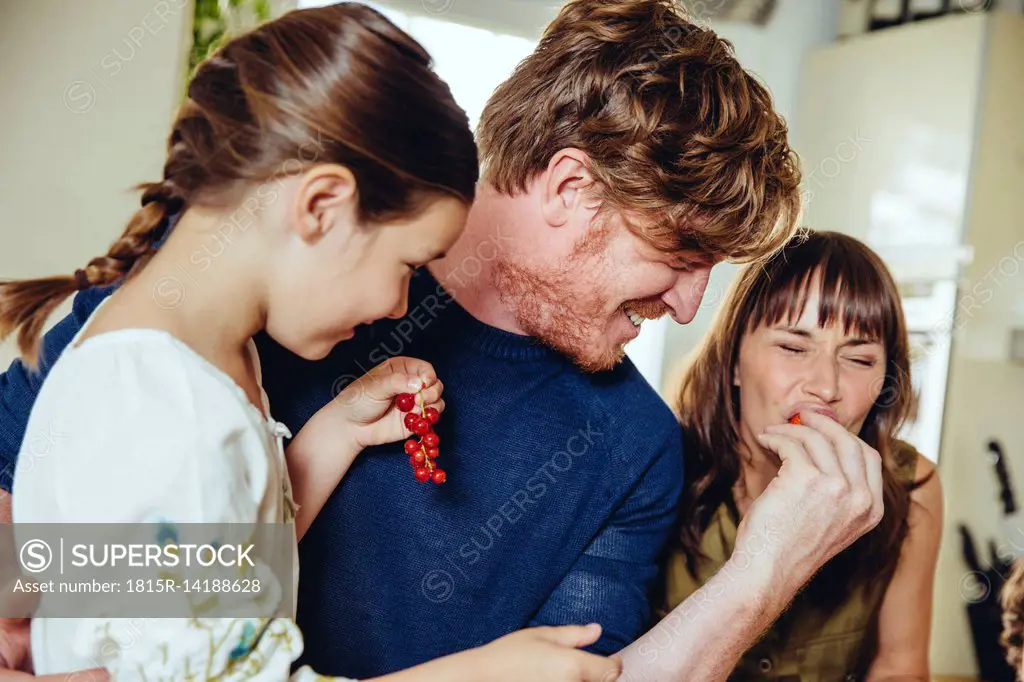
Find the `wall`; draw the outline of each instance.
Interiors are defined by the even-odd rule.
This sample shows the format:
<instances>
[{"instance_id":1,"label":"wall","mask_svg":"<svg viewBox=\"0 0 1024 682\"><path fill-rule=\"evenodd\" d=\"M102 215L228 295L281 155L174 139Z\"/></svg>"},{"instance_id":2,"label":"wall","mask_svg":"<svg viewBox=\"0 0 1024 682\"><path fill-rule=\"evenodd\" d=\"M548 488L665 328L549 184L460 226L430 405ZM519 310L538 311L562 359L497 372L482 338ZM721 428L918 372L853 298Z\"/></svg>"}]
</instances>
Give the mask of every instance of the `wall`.
<instances>
[{"instance_id":1,"label":"wall","mask_svg":"<svg viewBox=\"0 0 1024 682\"><path fill-rule=\"evenodd\" d=\"M372 0L377 3L411 15L428 17L485 29L496 33L536 40L543 29L557 13L562 0ZM299 0L301 7L313 4L325 4L335 0Z\"/></svg>"},{"instance_id":2,"label":"wall","mask_svg":"<svg viewBox=\"0 0 1024 682\"><path fill-rule=\"evenodd\" d=\"M977 147L973 166L966 238L975 251L973 261L964 268L954 325L955 332L940 469L946 497L946 527L937 575L932 650L933 672L966 675L975 673L974 653L966 613L967 602L981 597L993 586L971 573L962 558L956 524L965 523L975 537L983 564L988 564L987 542L991 539L1005 551L1022 555L1021 528L1002 528L996 480L984 447L991 437L1002 443L1020 506L1024 501L1024 431L1020 427L1024 396L1024 367L1008 362L1009 329L1024 326L1024 227L1019 219L1024 211L1024 132L1019 123L1019 112L1024 109L1024 87L1021 83L1021 66L1024 62L1024 17L1001 15L989 26L988 54L980 103Z\"/></svg>"},{"instance_id":3,"label":"wall","mask_svg":"<svg viewBox=\"0 0 1024 682\"><path fill-rule=\"evenodd\" d=\"M165 141L181 91L185 41L190 32L192 7L189 0L105 0L101 2L67 2L63 0L0 0L0 92L4 92L0 147L3 151L0 179L0 278L69 274L103 251L118 235L139 201L131 186L161 176ZM13 356L10 342L0 349L0 367L5 367Z\"/></svg>"}]
</instances>

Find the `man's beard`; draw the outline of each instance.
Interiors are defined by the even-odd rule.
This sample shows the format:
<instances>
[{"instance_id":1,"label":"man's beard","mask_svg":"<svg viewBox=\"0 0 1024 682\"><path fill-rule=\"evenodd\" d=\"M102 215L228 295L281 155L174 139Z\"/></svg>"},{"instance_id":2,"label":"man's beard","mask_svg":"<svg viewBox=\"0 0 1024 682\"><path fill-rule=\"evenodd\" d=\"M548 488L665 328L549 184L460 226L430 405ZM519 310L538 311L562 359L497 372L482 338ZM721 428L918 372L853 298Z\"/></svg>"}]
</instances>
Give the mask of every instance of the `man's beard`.
<instances>
[{"instance_id":1,"label":"man's beard","mask_svg":"<svg viewBox=\"0 0 1024 682\"><path fill-rule=\"evenodd\" d=\"M586 280L585 270L593 270L596 274L601 272L601 258L609 241L610 231L602 226L593 230L575 245L565 264L541 271L503 260L494 263L494 284L502 301L514 311L517 324L524 331L570 359L585 372L597 372L614 368L625 356L624 345L609 347L605 336L607 323L604 303L591 285L578 292L576 287Z\"/></svg>"},{"instance_id":2,"label":"man's beard","mask_svg":"<svg viewBox=\"0 0 1024 682\"><path fill-rule=\"evenodd\" d=\"M624 346L609 347L605 338L605 313L600 301L593 300L593 296L573 296L572 284L579 281L579 273L560 268L542 275L507 261L494 263L494 284L502 301L514 311L516 322L523 331L572 360L582 371L595 372L611 369L625 357Z\"/></svg>"}]
</instances>

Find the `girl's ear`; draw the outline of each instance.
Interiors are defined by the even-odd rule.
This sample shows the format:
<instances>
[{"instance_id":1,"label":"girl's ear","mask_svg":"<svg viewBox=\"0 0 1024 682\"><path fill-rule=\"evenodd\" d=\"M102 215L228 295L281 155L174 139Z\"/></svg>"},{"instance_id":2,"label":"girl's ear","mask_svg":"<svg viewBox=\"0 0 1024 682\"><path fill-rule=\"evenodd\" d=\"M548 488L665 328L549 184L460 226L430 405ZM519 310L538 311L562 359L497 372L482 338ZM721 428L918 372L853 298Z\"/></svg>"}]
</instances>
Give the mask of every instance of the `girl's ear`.
<instances>
[{"instance_id":1,"label":"girl's ear","mask_svg":"<svg viewBox=\"0 0 1024 682\"><path fill-rule=\"evenodd\" d=\"M298 189L295 204L295 230L303 240L311 243L317 241L338 225L344 223L354 224L357 211L358 189L354 175L348 167L337 164L322 164L307 172Z\"/></svg>"}]
</instances>

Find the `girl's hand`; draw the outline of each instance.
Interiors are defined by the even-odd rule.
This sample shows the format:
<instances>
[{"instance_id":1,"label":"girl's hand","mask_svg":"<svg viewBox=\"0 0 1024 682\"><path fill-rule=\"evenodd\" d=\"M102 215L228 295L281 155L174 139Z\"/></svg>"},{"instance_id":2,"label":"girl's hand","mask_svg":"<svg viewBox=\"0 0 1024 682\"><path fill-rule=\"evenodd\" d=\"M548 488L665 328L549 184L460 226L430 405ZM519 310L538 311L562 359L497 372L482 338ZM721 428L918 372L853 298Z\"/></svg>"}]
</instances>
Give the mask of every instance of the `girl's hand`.
<instances>
[{"instance_id":1,"label":"girl's hand","mask_svg":"<svg viewBox=\"0 0 1024 682\"><path fill-rule=\"evenodd\" d=\"M426 407L432 407L440 412L444 411L444 402L441 398L443 387L430 364L422 360L406 357L393 357L375 367L362 377L345 388L334 400L328 409L335 410L337 415L345 423L340 427L348 430L355 444L359 449L405 439L411 435L404 423L405 414L395 406L395 398L402 393L410 393L416 397L414 412L418 413Z\"/></svg>"},{"instance_id":2,"label":"girl's hand","mask_svg":"<svg viewBox=\"0 0 1024 682\"><path fill-rule=\"evenodd\" d=\"M444 411L444 402L440 398L443 387L430 364L421 360L405 357L395 357L384 362L347 387L312 417L288 445L287 462L295 501L298 505L295 521L296 533L300 540L360 452L367 447L404 439L411 435L404 425L404 414L398 410L394 400L398 394L422 391L417 397L415 410L419 413L421 396L424 406Z\"/></svg>"},{"instance_id":3,"label":"girl's hand","mask_svg":"<svg viewBox=\"0 0 1024 682\"><path fill-rule=\"evenodd\" d=\"M519 682L523 680L534 682L613 682L618 679L622 669L621 660L616 657L608 658L577 650L598 640L601 632L601 625L594 624L585 626L535 627L514 632L478 649L465 653L479 657L475 663L477 670L487 671L478 678L500 682Z\"/></svg>"}]
</instances>

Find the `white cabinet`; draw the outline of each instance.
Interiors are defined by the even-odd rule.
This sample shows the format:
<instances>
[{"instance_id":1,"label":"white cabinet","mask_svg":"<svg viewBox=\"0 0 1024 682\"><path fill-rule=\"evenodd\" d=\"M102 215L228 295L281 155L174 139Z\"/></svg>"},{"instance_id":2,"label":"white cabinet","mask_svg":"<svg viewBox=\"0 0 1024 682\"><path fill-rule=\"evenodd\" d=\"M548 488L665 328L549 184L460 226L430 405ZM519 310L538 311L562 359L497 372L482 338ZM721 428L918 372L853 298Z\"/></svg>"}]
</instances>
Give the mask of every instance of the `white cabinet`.
<instances>
[{"instance_id":1,"label":"white cabinet","mask_svg":"<svg viewBox=\"0 0 1024 682\"><path fill-rule=\"evenodd\" d=\"M806 60L800 103L796 118L794 145L805 166L805 221L816 227L844 232L865 240L883 256L900 279L956 277L952 266L960 252L978 112L978 99L985 49L986 17L961 15L880 31L818 49Z\"/></svg>"}]
</instances>

